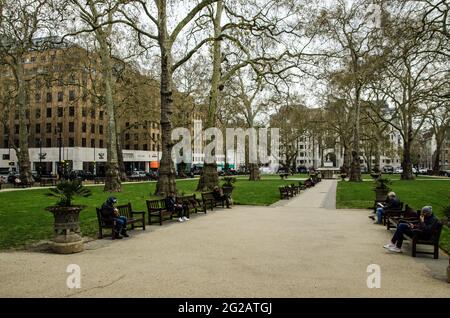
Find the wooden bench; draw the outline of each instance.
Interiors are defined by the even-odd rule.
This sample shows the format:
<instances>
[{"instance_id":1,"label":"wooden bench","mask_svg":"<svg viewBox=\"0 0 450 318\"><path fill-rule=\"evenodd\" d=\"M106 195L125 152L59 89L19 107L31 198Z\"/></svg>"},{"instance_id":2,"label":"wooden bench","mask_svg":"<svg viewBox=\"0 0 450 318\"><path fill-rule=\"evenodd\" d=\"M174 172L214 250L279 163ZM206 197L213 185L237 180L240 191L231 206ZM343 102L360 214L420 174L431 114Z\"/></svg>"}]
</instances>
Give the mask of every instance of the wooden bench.
<instances>
[{"instance_id":1,"label":"wooden bench","mask_svg":"<svg viewBox=\"0 0 450 318\"><path fill-rule=\"evenodd\" d=\"M125 216L127 219L127 225L131 223L131 229L136 229L134 228L139 227L145 230L145 211L133 211L132 208L131 203L129 203L124 205L120 205L116 207L118 209L119 213L121 216ZM135 225L135 223L139 223L142 225ZM140 215L140 217L135 217L135 215Z\"/></svg>"},{"instance_id":2,"label":"wooden bench","mask_svg":"<svg viewBox=\"0 0 450 318\"><path fill-rule=\"evenodd\" d=\"M392 215L388 216L386 222L387 230L389 230L392 228L396 228L399 222L403 220L403 221L414 222L419 220L420 212L420 210L414 210L407 204L406 203L404 211L401 212L400 215Z\"/></svg>"},{"instance_id":3,"label":"wooden bench","mask_svg":"<svg viewBox=\"0 0 450 318\"><path fill-rule=\"evenodd\" d=\"M294 184L294 183L290 186L293 190L295 195L298 195L300 192L300 187Z\"/></svg>"},{"instance_id":4,"label":"wooden bench","mask_svg":"<svg viewBox=\"0 0 450 318\"><path fill-rule=\"evenodd\" d=\"M107 222L103 219L102 214L102 209L100 208L96 208L97 220L98 218L99 231L98 238L101 239L103 238L103 229L107 228L110 229L111 229L111 236L114 241L115 238L115 233L114 228L116 224L115 225L115 220L113 223Z\"/></svg>"},{"instance_id":5,"label":"wooden bench","mask_svg":"<svg viewBox=\"0 0 450 318\"><path fill-rule=\"evenodd\" d=\"M412 237L405 235L406 238L411 241L412 245L412 257L416 257L417 254L426 254L433 255L434 260L439 258L439 240L443 225L440 221L437 221L433 227L431 231L432 233L429 239L425 239L421 238L420 231L413 231ZM419 251L417 249L417 245L430 245L434 248L433 252Z\"/></svg>"},{"instance_id":6,"label":"wooden bench","mask_svg":"<svg viewBox=\"0 0 450 318\"><path fill-rule=\"evenodd\" d=\"M213 210L213 208L218 206L221 205L223 209L225 206L225 200L216 200L214 196L212 191L210 192L203 192L201 193L202 199L202 203L203 211L206 213L208 207L208 205L210 209Z\"/></svg>"},{"instance_id":7,"label":"wooden bench","mask_svg":"<svg viewBox=\"0 0 450 318\"><path fill-rule=\"evenodd\" d=\"M280 198L281 199L289 199L290 197L290 193L289 189L285 186L279 186Z\"/></svg>"},{"instance_id":8,"label":"wooden bench","mask_svg":"<svg viewBox=\"0 0 450 318\"><path fill-rule=\"evenodd\" d=\"M278 175L281 177L279 178L283 179L287 179L289 175L288 173L282 173Z\"/></svg>"},{"instance_id":9,"label":"wooden bench","mask_svg":"<svg viewBox=\"0 0 450 318\"><path fill-rule=\"evenodd\" d=\"M387 220L391 217L401 217L403 210L404 203L402 202L400 202L399 206L395 208L386 208L383 210L382 221L383 225L387 225Z\"/></svg>"},{"instance_id":10,"label":"wooden bench","mask_svg":"<svg viewBox=\"0 0 450 318\"><path fill-rule=\"evenodd\" d=\"M187 207L188 215L187 217L189 217L190 212L192 211L196 213L198 212L200 205L200 203L195 194L193 194L191 195L179 196L176 198L177 202L178 203L186 207ZM202 211L205 213L206 213L206 211Z\"/></svg>"},{"instance_id":11,"label":"wooden bench","mask_svg":"<svg viewBox=\"0 0 450 318\"><path fill-rule=\"evenodd\" d=\"M155 200L146 200L147 209L148 215L148 224L151 225L152 223L151 217L156 215L159 219L159 224L162 225L163 219L164 221L163 216L169 215L169 219L171 220L173 216L174 211L168 211L165 199L159 199Z\"/></svg>"}]
</instances>

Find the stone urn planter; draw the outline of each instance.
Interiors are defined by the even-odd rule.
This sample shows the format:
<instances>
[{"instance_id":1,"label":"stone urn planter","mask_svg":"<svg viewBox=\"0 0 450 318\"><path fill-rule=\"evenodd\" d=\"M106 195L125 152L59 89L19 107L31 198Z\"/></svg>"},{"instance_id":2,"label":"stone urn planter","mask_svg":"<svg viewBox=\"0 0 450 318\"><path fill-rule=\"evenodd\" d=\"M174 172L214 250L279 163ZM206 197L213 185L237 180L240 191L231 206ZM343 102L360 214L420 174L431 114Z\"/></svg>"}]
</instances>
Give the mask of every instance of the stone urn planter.
<instances>
[{"instance_id":1,"label":"stone urn planter","mask_svg":"<svg viewBox=\"0 0 450 318\"><path fill-rule=\"evenodd\" d=\"M391 189L389 186L390 183L391 185L391 181L388 179L379 178L375 180L376 184L376 185L374 189L376 197L375 200L378 201L383 201L386 199L387 195L391 190Z\"/></svg>"},{"instance_id":2,"label":"stone urn planter","mask_svg":"<svg viewBox=\"0 0 450 318\"><path fill-rule=\"evenodd\" d=\"M82 206L72 206L68 207L60 206L53 206L45 208L54 215L54 234L52 246L52 250L56 253L61 254L68 254L80 252L84 250L79 221L79 214L84 207Z\"/></svg>"},{"instance_id":3,"label":"stone urn planter","mask_svg":"<svg viewBox=\"0 0 450 318\"><path fill-rule=\"evenodd\" d=\"M74 196L87 197L91 195L91 191L83 186L80 180L75 180L71 181L61 181L55 188L51 188L49 193L45 194L50 197L55 197L59 199L59 201L56 205L47 207L46 210L51 212L54 217L54 233L52 249L55 253L64 254L68 254L80 252L84 250L79 221L79 213L85 207L80 205L72 205L72 200Z\"/></svg>"},{"instance_id":4,"label":"stone urn planter","mask_svg":"<svg viewBox=\"0 0 450 318\"><path fill-rule=\"evenodd\" d=\"M373 179L376 180L380 177L381 177L381 173L372 173L370 174Z\"/></svg>"}]
</instances>

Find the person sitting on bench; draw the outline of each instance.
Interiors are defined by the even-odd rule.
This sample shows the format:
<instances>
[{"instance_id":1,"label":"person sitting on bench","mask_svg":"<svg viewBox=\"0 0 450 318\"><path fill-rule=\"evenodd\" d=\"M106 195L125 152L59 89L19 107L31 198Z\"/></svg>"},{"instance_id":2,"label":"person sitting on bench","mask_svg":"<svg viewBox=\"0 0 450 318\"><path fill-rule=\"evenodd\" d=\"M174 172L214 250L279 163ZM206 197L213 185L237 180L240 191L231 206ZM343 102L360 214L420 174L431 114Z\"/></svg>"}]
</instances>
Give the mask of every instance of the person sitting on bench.
<instances>
[{"instance_id":1,"label":"person sitting on bench","mask_svg":"<svg viewBox=\"0 0 450 318\"><path fill-rule=\"evenodd\" d=\"M400 253L403 251L401 249L403 241L405 235L412 237L414 232L418 234L421 238L426 240L430 238L432 234L432 230L438 220L433 214L431 206L424 206L421 211L421 214L418 223L408 222L400 222L391 240L388 244L383 247L393 252Z\"/></svg>"},{"instance_id":2,"label":"person sitting on bench","mask_svg":"<svg viewBox=\"0 0 450 318\"><path fill-rule=\"evenodd\" d=\"M399 208L400 206L400 200L399 200L394 192L389 192L386 200L384 204L379 203L377 206L376 213L377 221L376 219L375 224L382 224L382 221L384 210L388 209L392 209Z\"/></svg>"},{"instance_id":3,"label":"person sitting on bench","mask_svg":"<svg viewBox=\"0 0 450 318\"><path fill-rule=\"evenodd\" d=\"M170 212L174 212L178 213L179 218L179 222L182 222L190 220L187 216L188 211L188 207L184 206L180 204L176 203L176 196L175 192L170 192L170 195L166 197L165 201L167 210Z\"/></svg>"},{"instance_id":4,"label":"person sitting on bench","mask_svg":"<svg viewBox=\"0 0 450 318\"><path fill-rule=\"evenodd\" d=\"M220 188L217 186L216 185L213 189L213 196L216 201L221 202L225 202L227 208L230 208L230 199L228 195L224 195Z\"/></svg>"},{"instance_id":5,"label":"person sitting on bench","mask_svg":"<svg viewBox=\"0 0 450 318\"><path fill-rule=\"evenodd\" d=\"M127 218L124 216L120 216L118 209L114 206L117 202L117 198L110 196L102 206L102 218L108 223L112 223L115 221L116 225L114 230L115 238L120 239L124 237L130 237L127 233Z\"/></svg>"}]
</instances>

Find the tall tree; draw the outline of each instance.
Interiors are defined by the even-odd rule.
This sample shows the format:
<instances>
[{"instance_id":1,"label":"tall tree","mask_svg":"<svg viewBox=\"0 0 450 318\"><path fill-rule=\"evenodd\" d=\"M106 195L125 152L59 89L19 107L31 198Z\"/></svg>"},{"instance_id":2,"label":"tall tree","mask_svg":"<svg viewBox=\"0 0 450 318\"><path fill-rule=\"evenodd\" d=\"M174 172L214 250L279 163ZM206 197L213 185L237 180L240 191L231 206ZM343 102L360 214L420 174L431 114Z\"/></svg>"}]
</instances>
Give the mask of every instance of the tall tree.
<instances>
[{"instance_id":1,"label":"tall tree","mask_svg":"<svg viewBox=\"0 0 450 318\"><path fill-rule=\"evenodd\" d=\"M2 64L6 65L11 72L14 78L16 94L15 103L15 109L18 114L19 128L19 144L11 143L17 154L21 180L30 184L33 180L32 179L28 140L27 121L26 114L29 107L27 100L29 87L25 67L27 56L32 49L42 49L48 45L52 45L51 41L37 42L35 38L45 36L51 36L57 23L57 16L53 14L54 5L52 0L2 0L0 23L0 59Z\"/></svg>"},{"instance_id":2,"label":"tall tree","mask_svg":"<svg viewBox=\"0 0 450 318\"><path fill-rule=\"evenodd\" d=\"M174 26L172 30L169 29L169 23L168 0L163 0L149 1L142 0L140 1L129 1L134 3L134 7L124 7L121 11L123 15L121 22L131 27L139 33L139 39L145 38L152 43L156 43L158 47L160 55L160 81L161 117L160 121L162 140L161 138L162 152L156 190L156 194L162 195L176 190L175 177L175 167L171 156L173 145L171 138L172 126L171 118L173 111L173 97L174 93L173 74L176 70L193 56L206 43L211 40L209 37L205 37L192 45L187 52L174 61L174 46L189 24L195 20L200 19L199 14L208 6L218 1L216 0L209 0L197 1L188 8L187 13L183 13L181 17L177 16L171 24ZM150 20L150 25L145 23Z\"/></svg>"},{"instance_id":3,"label":"tall tree","mask_svg":"<svg viewBox=\"0 0 450 318\"><path fill-rule=\"evenodd\" d=\"M113 17L119 7L119 2L112 0L105 1L101 0L88 0L84 2L76 0L71 0L75 7L78 15L88 28L72 32L72 35L88 32L92 32L98 45L98 55L100 60L101 78L100 78L104 94L104 101L108 117L107 142L107 156L106 177L104 191L115 192L121 192L121 187L120 170L118 156L117 126L115 113L116 109L114 105L113 78L113 63L111 57L112 45L111 47L110 37L113 31Z\"/></svg>"}]
</instances>

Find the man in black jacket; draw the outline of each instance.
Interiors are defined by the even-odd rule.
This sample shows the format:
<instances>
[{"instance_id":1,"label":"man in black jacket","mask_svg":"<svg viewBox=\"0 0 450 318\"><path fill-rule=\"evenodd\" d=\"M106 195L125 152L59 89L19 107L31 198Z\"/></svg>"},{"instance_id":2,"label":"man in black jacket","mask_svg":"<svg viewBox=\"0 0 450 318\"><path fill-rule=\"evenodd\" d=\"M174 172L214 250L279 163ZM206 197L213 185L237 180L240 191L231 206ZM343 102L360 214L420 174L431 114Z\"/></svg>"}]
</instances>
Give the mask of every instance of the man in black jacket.
<instances>
[{"instance_id":1,"label":"man in black jacket","mask_svg":"<svg viewBox=\"0 0 450 318\"><path fill-rule=\"evenodd\" d=\"M404 234L411 236L414 234L420 235L419 236L424 239L428 239L431 237L433 228L438 221L436 217L433 215L431 206L426 206L422 208L420 218L418 223L414 223L404 222L399 224L392 238L390 243L383 246L391 252L402 253L401 249L403 241Z\"/></svg>"},{"instance_id":2,"label":"man in black jacket","mask_svg":"<svg viewBox=\"0 0 450 318\"><path fill-rule=\"evenodd\" d=\"M130 237L127 233L127 218L124 216L120 216L118 210L114 205L118 202L116 198L111 195L102 206L102 217L104 221L110 224L115 223L116 225L114 230L115 232L115 238L120 239L124 237Z\"/></svg>"},{"instance_id":3,"label":"man in black jacket","mask_svg":"<svg viewBox=\"0 0 450 318\"><path fill-rule=\"evenodd\" d=\"M188 207L177 203L176 200L176 194L172 191L169 196L166 197L165 201L167 210L170 212L175 212L177 213L179 218L179 222L189 221L188 214Z\"/></svg>"}]
</instances>

